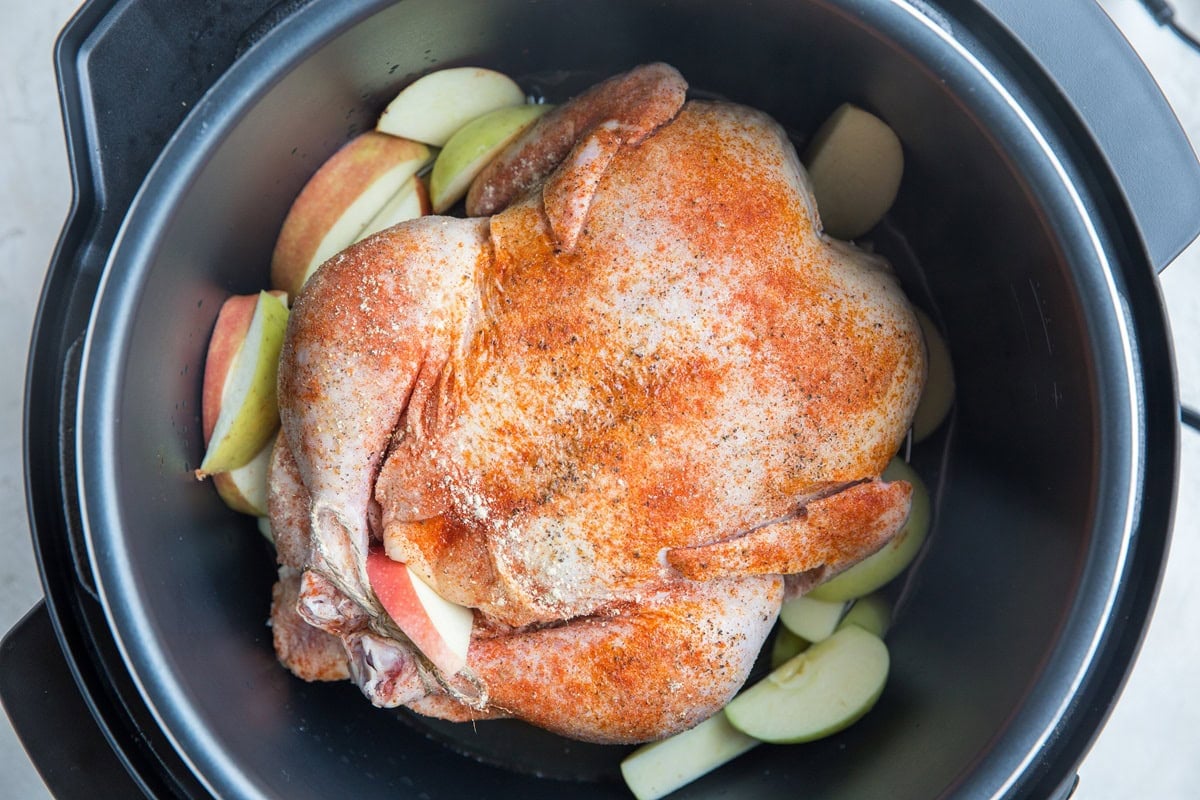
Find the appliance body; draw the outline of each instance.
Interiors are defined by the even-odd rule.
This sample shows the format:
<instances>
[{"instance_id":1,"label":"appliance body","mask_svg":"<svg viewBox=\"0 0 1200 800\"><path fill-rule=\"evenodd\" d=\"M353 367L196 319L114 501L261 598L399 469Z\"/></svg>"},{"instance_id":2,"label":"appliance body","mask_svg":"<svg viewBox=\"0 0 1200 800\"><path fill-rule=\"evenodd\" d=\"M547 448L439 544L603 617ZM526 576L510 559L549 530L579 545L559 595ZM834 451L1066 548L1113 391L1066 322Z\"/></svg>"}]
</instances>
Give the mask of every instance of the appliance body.
<instances>
[{"instance_id":1,"label":"appliance body","mask_svg":"<svg viewBox=\"0 0 1200 800\"><path fill-rule=\"evenodd\" d=\"M800 748L759 748L687 790L689 796L782 797L800 783L822 797L1055 796L1068 792L1078 764L1120 690L1148 619L1168 540L1176 469L1177 405L1169 340L1154 273L1182 249L1200 226L1200 167L1153 83L1096 6L1083 2L916 3L899 0L696 2L453 0L199 4L180 14L169 2L89 3L63 34L57 54L77 198L44 289L29 370L26 438L30 507L49 616L81 696L132 780L150 796L559 796L565 778L580 797L623 797L614 769L620 750L584 747L507 722L482 725L483 735L371 708L350 685L302 685L275 664L265 620L273 568L267 545L189 473L201 456L198 401L204 351L221 300L264 287L272 243L292 198L320 163L354 133L366 129L400 84L435 67L473 62L503 70L553 98L650 59L673 62L696 88L770 111L801 141L838 103L850 100L877 112L897 130L906 148L906 182L875 242L901 269L913 300L933 311L947 335L957 371L958 399L954 420L922 453L937 503L936 527L920 564L902 589L888 690L873 713L844 734ZM1096 53L1105 56L1104 85L1093 80ZM1061 46L1064 28L1088 50ZM165 65L148 83L144 66Z\"/></svg>"}]
</instances>

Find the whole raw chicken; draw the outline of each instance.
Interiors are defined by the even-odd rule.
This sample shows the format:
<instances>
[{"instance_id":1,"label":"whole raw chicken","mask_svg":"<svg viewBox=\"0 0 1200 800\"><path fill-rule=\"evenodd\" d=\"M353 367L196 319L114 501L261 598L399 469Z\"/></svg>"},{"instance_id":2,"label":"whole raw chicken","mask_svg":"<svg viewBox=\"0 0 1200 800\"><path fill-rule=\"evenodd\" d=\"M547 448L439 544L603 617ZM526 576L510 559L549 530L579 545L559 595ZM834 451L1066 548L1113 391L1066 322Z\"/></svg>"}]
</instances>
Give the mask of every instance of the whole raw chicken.
<instances>
[{"instance_id":1,"label":"whole raw chicken","mask_svg":"<svg viewBox=\"0 0 1200 800\"><path fill-rule=\"evenodd\" d=\"M471 188L467 219L429 216L382 232L333 258L313 277L292 312L279 379L283 434L272 468L271 517L286 575L273 612L281 659L305 678L350 675L373 702L456 720L512 715L570 737L601 742L642 742L685 729L717 711L742 686L788 592L799 592L877 550L901 526L909 510L910 486L877 479L905 436L924 380L925 356L918 323L885 262L823 236L806 176L781 128L763 113L729 103L685 102L686 83L673 68L655 63L611 79L550 113L503 154ZM369 549L380 545L447 599L475 610L467 666L456 675L441 674L399 633L373 594L364 569Z\"/></svg>"}]
</instances>

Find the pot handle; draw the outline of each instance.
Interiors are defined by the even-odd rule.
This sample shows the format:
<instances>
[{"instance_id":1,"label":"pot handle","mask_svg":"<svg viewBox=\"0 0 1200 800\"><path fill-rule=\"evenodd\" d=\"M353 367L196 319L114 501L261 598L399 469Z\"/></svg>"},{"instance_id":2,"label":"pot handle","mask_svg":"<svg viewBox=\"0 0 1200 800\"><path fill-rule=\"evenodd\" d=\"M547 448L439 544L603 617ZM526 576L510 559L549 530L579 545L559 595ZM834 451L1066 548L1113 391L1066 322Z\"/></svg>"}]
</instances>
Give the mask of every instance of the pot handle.
<instances>
[{"instance_id":1,"label":"pot handle","mask_svg":"<svg viewBox=\"0 0 1200 800\"><path fill-rule=\"evenodd\" d=\"M175 0L143 0L134 3L115 0L88 0L64 28L55 46L55 64L74 192L74 204L64 237L96 251L101 265L130 204L159 153L193 106L229 66L272 26L310 0L245 0L222 4L219 12L212 3L179 3Z\"/></svg>"},{"instance_id":2,"label":"pot handle","mask_svg":"<svg viewBox=\"0 0 1200 800\"><path fill-rule=\"evenodd\" d=\"M40 602L0 641L0 698L16 733L49 790L58 798L141 797L143 792L123 766L101 731L85 701L61 650L47 608Z\"/></svg>"},{"instance_id":3,"label":"pot handle","mask_svg":"<svg viewBox=\"0 0 1200 800\"><path fill-rule=\"evenodd\" d=\"M981 0L980 5L1022 44L1074 107L1113 171L1138 224L1152 265L1161 272L1200 232L1200 165L1185 133L1154 80L1126 40L1096 2L1031 2L1027 0Z\"/></svg>"}]
</instances>

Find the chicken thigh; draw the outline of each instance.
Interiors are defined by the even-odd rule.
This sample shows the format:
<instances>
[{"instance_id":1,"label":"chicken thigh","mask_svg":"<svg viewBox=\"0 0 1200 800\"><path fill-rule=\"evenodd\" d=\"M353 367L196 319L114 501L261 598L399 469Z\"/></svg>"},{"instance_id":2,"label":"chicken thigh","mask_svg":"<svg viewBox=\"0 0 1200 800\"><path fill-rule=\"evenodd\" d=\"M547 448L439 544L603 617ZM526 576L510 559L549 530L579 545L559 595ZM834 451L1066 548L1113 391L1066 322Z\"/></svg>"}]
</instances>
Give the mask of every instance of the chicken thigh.
<instances>
[{"instance_id":1,"label":"chicken thigh","mask_svg":"<svg viewBox=\"0 0 1200 800\"><path fill-rule=\"evenodd\" d=\"M761 112L728 103L686 102L682 78L670 66L650 65L609 81L543 118L472 191L490 217L428 217L389 229L334 257L316 273L294 306L280 368L281 454L272 470L272 521L305 571L298 593L302 617L343 640L352 677L373 701L457 720L511 715L585 741L633 742L659 738L695 724L722 707L742 685L790 587L811 585L877 550L904 523L911 488L877 478L902 441L924 383L925 355L916 319L885 261L823 236L806 177L781 127ZM475 610L467 666L458 675L441 675L397 630L374 596L364 570L368 549L381 546L447 599Z\"/></svg>"}]
</instances>

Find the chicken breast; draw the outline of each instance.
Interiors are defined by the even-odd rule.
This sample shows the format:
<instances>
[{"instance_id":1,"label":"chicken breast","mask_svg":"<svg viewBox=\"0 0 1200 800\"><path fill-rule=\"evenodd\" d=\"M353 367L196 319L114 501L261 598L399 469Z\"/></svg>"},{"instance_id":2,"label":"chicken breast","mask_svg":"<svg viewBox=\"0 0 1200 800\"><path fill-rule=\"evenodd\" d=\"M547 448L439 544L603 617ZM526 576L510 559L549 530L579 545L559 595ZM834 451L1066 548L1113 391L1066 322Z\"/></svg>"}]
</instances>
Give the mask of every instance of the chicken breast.
<instances>
[{"instance_id":1,"label":"chicken breast","mask_svg":"<svg viewBox=\"0 0 1200 800\"><path fill-rule=\"evenodd\" d=\"M279 376L284 442L271 523L305 530L309 577L300 589L300 614L345 642L352 676L372 701L456 719L514 715L568 736L602 742L643 742L685 729L717 711L741 686L778 613L786 586L811 585L874 552L904 523L911 488L877 479L907 431L924 380L925 356L917 321L886 262L823 236L807 179L781 127L761 112L728 103L683 102L685 85L671 67L651 64L601 85L546 118L502 157L474 198L520 197L489 218L424 218L380 233L333 258L311 280L292 313ZM379 542L445 598L475 610L475 628L464 670L441 675L399 632L375 599L365 572L366 553Z\"/></svg>"}]
</instances>

